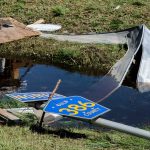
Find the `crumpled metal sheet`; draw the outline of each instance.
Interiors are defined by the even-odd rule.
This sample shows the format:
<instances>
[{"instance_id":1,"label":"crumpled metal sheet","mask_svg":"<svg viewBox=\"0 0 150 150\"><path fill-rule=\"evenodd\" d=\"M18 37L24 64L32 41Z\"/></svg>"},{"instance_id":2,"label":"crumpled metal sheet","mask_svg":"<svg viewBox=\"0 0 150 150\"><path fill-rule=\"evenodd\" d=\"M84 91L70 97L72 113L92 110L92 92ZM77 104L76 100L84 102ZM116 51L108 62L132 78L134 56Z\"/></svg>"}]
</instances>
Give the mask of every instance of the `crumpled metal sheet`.
<instances>
[{"instance_id":1,"label":"crumpled metal sheet","mask_svg":"<svg viewBox=\"0 0 150 150\"><path fill-rule=\"evenodd\" d=\"M50 38L61 41L65 41L83 43L95 43L116 44L123 44L127 43L128 49L126 53L110 70L106 75L95 84L86 91L86 92L82 95L96 102L99 102L105 99L120 87L136 55L139 50L143 50L141 51L144 52L142 56L142 60L144 60L145 60L145 54L148 58L150 56L150 52L148 52L150 47L150 32L145 25L142 25L138 26L121 31L112 33L106 33L90 35L62 35L46 34L42 34L41 36L46 38ZM142 78L145 76L141 75L149 69L148 63L149 65L149 61L146 62L146 67L146 71L143 67L145 64L145 62L141 60L141 63L137 79L138 87L141 92L150 90L150 69L148 72L149 75L148 79L149 83L149 88L145 88L147 87L143 86L148 84L146 83L145 85L145 82Z\"/></svg>"},{"instance_id":2,"label":"crumpled metal sheet","mask_svg":"<svg viewBox=\"0 0 150 150\"><path fill-rule=\"evenodd\" d=\"M140 66L138 73L137 80L137 86L140 92L146 92L150 91L150 30L146 27L144 27L143 39L142 46L142 55L141 59Z\"/></svg>"},{"instance_id":3,"label":"crumpled metal sheet","mask_svg":"<svg viewBox=\"0 0 150 150\"><path fill-rule=\"evenodd\" d=\"M84 93L84 95L94 101L99 102L103 100L109 96L120 87L131 65L133 61L134 57L140 48L143 38L143 34L144 26L134 27L126 36L126 42L128 46L128 49L126 53L111 69L101 80L91 87L90 86L89 90Z\"/></svg>"}]
</instances>

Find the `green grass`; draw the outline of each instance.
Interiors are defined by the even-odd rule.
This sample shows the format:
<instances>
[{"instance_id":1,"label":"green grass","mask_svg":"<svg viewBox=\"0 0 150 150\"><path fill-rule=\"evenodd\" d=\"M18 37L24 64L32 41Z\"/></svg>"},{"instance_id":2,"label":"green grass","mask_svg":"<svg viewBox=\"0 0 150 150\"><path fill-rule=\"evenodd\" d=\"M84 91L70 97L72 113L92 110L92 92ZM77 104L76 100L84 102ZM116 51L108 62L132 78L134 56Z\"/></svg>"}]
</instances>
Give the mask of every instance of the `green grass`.
<instances>
[{"instance_id":1,"label":"green grass","mask_svg":"<svg viewBox=\"0 0 150 150\"><path fill-rule=\"evenodd\" d=\"M147 140L142 139L131 136L113 131L95 131L87 128L79 129L75 128L71 128L68 130L57 130L52 129L47 133L42 134L34 133L27 127L12 126L12 127L5 126L1 126L0 131L0 149L5 150L17 150L15 149L24 150L92 150L104 150L102 149L109 150L120 150L124 149L137 150L149 150L150 148L150 142Z\"/></svg>"},{"instance_id":2,"label":"green grass","mask_svg":"<svg viewBox=\"0 0 150 150\"><path fill-rule=\"evenodd\" d=\"M95 0L62 0L64 1L58 0L54 0L56 1L50 0L0 0L1 9L1 13L0 11L1 16L11 16L27 24L32 23L40 18L44 18L48 22L57 23L62 24L63 28L62 31L66 31L78 33L94 31L99 32L118 30L130 27L141 24L145 24L150 28L150 11L149 13L150 1L148 0L114 0L110 1L110 0L101 1ZM118 10L114 10L117 5L120 5L120 8Z\"/></svg>"}]
</instances>

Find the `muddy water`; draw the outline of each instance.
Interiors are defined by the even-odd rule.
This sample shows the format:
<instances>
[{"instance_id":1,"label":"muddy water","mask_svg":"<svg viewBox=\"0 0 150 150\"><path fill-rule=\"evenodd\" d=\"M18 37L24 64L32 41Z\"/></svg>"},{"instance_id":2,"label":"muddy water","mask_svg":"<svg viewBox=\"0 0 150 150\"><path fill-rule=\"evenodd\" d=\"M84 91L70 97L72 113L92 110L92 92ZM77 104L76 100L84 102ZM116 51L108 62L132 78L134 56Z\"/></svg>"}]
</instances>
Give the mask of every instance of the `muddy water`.
<instances>
[{"instance_id":1,"label":"muddy water","mask_svg":"<svg viewBox=\"0 0 150 150\"><path fill-rule=\"evenodd\" d=\"M101 75L97 76L92 75L90 76L82 73L82 74L78 72L65 70L51 65L38 64L34 64L30 61L19 61L14 59L12 60L5 59L1 59L0 80L0 89L2 90L9 87L17 87L14 89L20 92L51 91L55 85L59 78L62 82L57 92L57 93L62 94L68 96L78 95L82 96L85 91L94 84L102 77ZM120 122L131 125L139 126L148 125L150 124L150 92L144 93L142 94L132 87L126 86L122 86L114 93L105 100L99 103L111 109L112 111L102 116L104 118ZM129 86L131 81L127 81Z\"/></svg>"}]
</instances>

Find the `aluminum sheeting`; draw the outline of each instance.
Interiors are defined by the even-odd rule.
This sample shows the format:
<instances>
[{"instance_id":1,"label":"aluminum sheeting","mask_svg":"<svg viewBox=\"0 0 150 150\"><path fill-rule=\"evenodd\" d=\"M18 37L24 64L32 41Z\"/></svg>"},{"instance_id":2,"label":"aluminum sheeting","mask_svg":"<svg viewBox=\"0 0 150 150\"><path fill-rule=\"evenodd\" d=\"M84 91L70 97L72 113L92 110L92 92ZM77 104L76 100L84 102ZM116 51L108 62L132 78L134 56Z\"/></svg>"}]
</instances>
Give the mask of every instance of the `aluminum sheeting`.
<instances>
[{"instance_id":1,"label":"aluminum sheeting","mask_svg":"<svg viewBox=\"0 0 150 150\"><path fill-rule=\"evenodd\" d=\"M50 38L61 41L77 42L80 43L100 43L111 44L109 43L119 44L121 43L122 44L126 43L126 41L125 37L127 33L125 32L117 32L119 33L115 33L101 34L97 34L81 35L62 35L46 34L41 34L40 36L44 38Z\"/></svg>"},{"instance_id":2,"label":"aluminum sheeting","mask_svg":"<svg viewBox=\"0 0 150 150\"><path fill-rule=\"evenodd\" d=\"M43 34L42 37L56 39L54 40L65 41L83 43L96 43L117 44L123 44L127 43L128 49L126 53L110 70L107 74L94 85L87 90L82 96L84 96L96 102L100 102L106 98L120 87L138 51L142 49L143 54L142 55L142 60L141 62L137 80L138 86L141 92L142 91L146 91L141 88L147 80L150 85L150 71L149 66L150 58L150 54L149 50L150 46L150 32L145 25L141 25L132 28L117 32L111 33L106 33L91 35L61 35L47 34Z\"/></svg>"},{"instance_id":3,"label":"aluminum sheeting","mask_svg":"<svg viewBox=\"0 0 150 150\"><path fill-rule=\"evenodd\" d=\"M137 78L137 86L140 92L146 92L150 91L150 30L146 27L144 27L143 39L142 48L142 56L140 64L140 66Z\"/></svg>"},{"instance_id":4,"label":"aluminum sheeting","mask_svg":"<svg viewBox=\"0 0 150 150\"><path fill-rule=\"evenodd\" d=\"M85 96L97 102L99 102L103 100L113 93L116 90L120 87L131 65L133 60L141 45L142 40L143 36L143 26L139 26L139 27L134 28L134 30L127 34L127 39L128 49L126 53L111 69L106 76L104 76L101 80L91 87L90 87L88 91L86 91Z\"/></svg>"}]
</instances>

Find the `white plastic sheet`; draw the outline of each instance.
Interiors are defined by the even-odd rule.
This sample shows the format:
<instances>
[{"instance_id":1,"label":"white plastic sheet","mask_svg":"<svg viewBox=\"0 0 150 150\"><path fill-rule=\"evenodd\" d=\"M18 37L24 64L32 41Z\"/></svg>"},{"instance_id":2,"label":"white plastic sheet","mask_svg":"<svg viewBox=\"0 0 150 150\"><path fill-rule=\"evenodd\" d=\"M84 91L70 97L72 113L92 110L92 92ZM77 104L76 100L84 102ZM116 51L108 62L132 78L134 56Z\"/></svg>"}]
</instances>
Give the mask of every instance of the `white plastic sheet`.
<instances>
[{"instance_id":1,"label":"white plastic sheet","mask_svg":"<svg viewBox=\"0 0 150 150\"><path fill-rule=\"evenodd\" d=\"M60 28L61 30L61 25L49 24L29 24L31 25L27 25L27 27L32 29L36 31L50 32L59 30Z\"/></svg>"}]
</instances>

